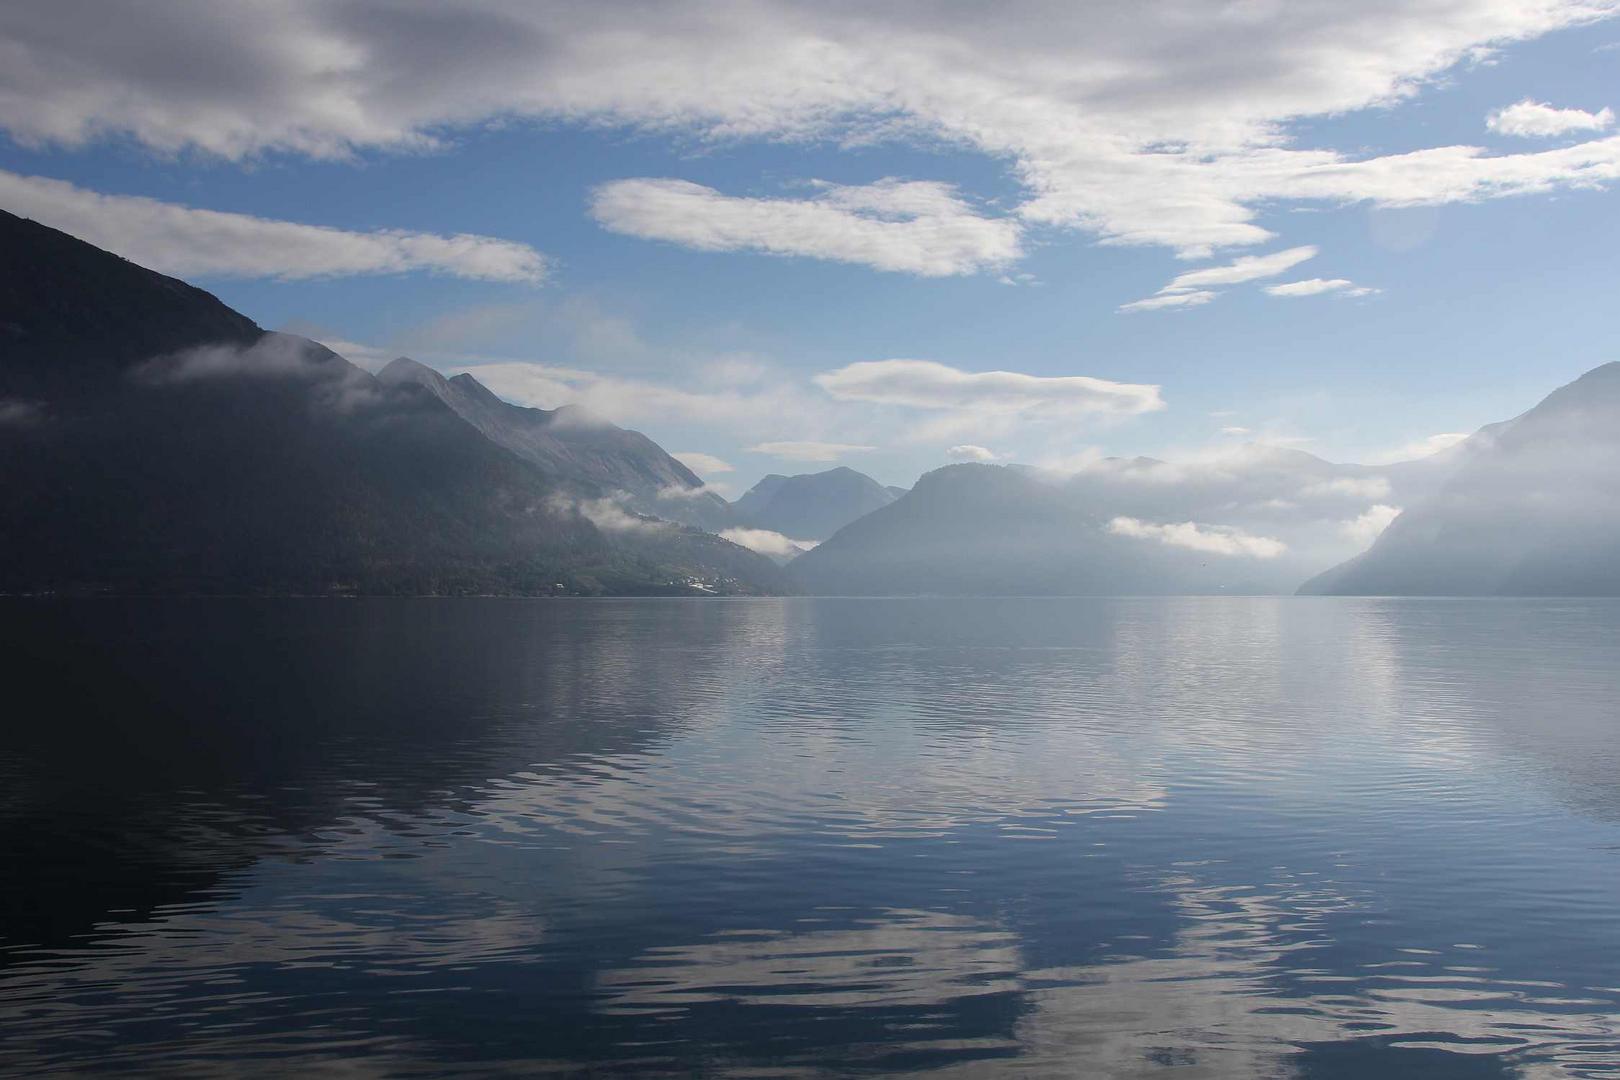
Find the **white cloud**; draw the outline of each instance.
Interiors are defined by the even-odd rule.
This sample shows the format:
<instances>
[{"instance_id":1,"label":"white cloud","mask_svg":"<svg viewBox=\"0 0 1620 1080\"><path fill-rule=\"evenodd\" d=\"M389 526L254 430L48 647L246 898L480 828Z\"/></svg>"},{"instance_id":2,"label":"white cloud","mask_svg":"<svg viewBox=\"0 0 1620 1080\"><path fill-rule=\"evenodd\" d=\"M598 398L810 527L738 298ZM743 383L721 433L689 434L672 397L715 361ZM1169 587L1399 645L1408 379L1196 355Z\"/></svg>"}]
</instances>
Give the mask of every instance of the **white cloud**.
<instances>
[{"instance_id":1,"label":"white cloud","mask_svg":"<svg viewBox=\"0 0 1620 1080\"><path fill-rule=\"evenodd\" d=\"M831 462L849 454L874 450L874 446L802 440L801 441L780 441L760 443L746 448L749 452L766 454L789 460L820 462Z\"/></svg>"},{"instance_id":2,"label":"white cloud","mask_svg":"<svg viewBox=\"0 0 1620 1080\"><path fill-rule=\"evenodd\" d=\"M611 496L591 499L577 499L562 495L553 496L548 506L554 513L565 516L576 515L584 518L597 528L607 532L652 532L670 528L670 524L661 520L644 517L629 511L624 506L622 492Z\"/></svg>"},{"instance_id":3,"label":"white cloud","mask_svg":"<svg viewBox=\"0 0 1620 1080\"><path fill-rule=\"evenodd\" d=\"M790 558L816 546L818 542L795 540L772 530L739 527L722 530L719 534L722 538L764 555L780 558Z\"/></svg>"},{"instance_id":4,"label":"white cloud","mask_svg":"<svg viewBox=\"0 0 1620 1080\"><path fill-rule=\"evenodd\" d=\"M1008 371L966 372L935 361L893 359L859 362L815 376L814 381L836 399L916 408L1016 414L1067 415L1094 413L1133 415L1165 408L1157 385L1121 383L1087 376L1038 376Z\"/></svg>"},{"instance_id":5,"label":"white cloud","mask_svg":"<svg viewBox=\"0 0 1620 1080\"><path fill-rule=\"evenodd\" d=\"M1279 556L1287 550L1286 544L1276 539L1249 534L1235 527L1199 524L1192 522L1156 524L1120 515L1109 522L1108 531L1116 535L1154 540L1166 545L1225 556L1241 556L1267 559Z\"/></svg>"},{"instance_id":6,"label":"white cloud","mask_svg":"<svg viewBox=\"0 0 1620 1080\"><path fill-rule=\"evenodd\" d=\"M1226 264L1184 272L1173 279L1154 296L1122 305L1117 311L1126 313L1198 306L1208 303L1220 295L1208 287L1245 283L1278 275L1318 255L1316 246L1305 245L1258 256L1242 256Z\"/></svg>"},{"instance_id":7,"label":"white cloud","mask_svg":"<svg viewBox=\"0 0 1620 1080\"><path fill-rule=\"evenodd\" d=\"M9 4L0 15L0 124L26 144L129 138L163 152L195 150L236 160L279 150L338 159L362 149L431 150L488 121L524 118L618 126L711 140L934 139L1009 163L1027 198L1015 211L1021 222L1081 230L1110 244L1161 245L1191 257L1272 237L1256 220L1258 208L1292 201L1413 206L1605 185L1620 177L1620 139L1606 138L1542 153L1490 155L1476 146L1439 146L1379 158L1291 142L1291 123L1402 102L1454 70L1514 44L1620 13L1618 0L1311 0L1194 4L1174 0L1002 5L834 5L765 0L698 6L567 5L485 0L475 6L178 0L165 6L101 5L91 34L73 4ZM972 239L914 263L935 268L1017 246L1011 227L985 248L992 227L967 223Z\"/></svg>"},{"instance_id":8,"label":"white cloud","mask_svg":"<svg viewBox=\"0 0 1620 1080\"><path fill-rule=\"evenodd\" d=\"M1376 456L1374 460L1378 463L1393 463L1427 457L1457 445L1470 437L1465 433L1440 433L1417 440Z\"/></svg>"},{"instance_id":9,"label":"white cloud","mask_svg":"<svg viewBox=\"0 0 1620 1080\"><path fill-rule=\"evenodd\" d=\"M1237 437L1246 436L1252 434L1252 429L1241 426L1228 426L1220 428L1220 433L1227 436Z\"/></svg>"},{"instance_id":10,"label":"white cloud","mask_svg":"<svg viewBox=\"0 0 1620 1080\"><path fill-rule=\"evenodd\" d=\"M1200 306L1213 300L1220 294L1211 291L1190 292L1158 295L1124 304L1117 309L1120 313L1125 313Z\"/></svg>"},{"instance_id":11,"label":"white cloud","mask_svg":"<svg viewBox=\"0 0 1620 1080\"><path fill-rule=\"evenodd\" d=\"M53 179L24 176L0 170L0 205L164 273L180 276L210 275L291 279L424 271L477 280L539 283L548 271L545 257L527 245L478 235L442 235L394 230L359 232L183 206L142 197L105 195Z\"/></svg>"},{"instance_id":12,"label":"white cloud","mask_svg":"<svg viewBox=\"0 0 1620 1080\"><path fill-rule=\"evenodd\" d=\"M1000 455L985 447L971 444L959 444L948 448L946 452L949 457L955 460L988 463L999 459Z\"/></svg>"},{"instance_id":13,"label":"white cloud","mask_svg":"<svg viewBox=\"0 0 1620 1080\"><path fill-rule=\"evenodd\" d=\"M1018 221L980 216L946 184L888 179L860 187L820 183L809 199L732 197L694 183L672 179L632 179L604 183L593 192L590 211L599 223L613 231L709 251L748 251L819 258L932 277L967 274L1002 266L1022 256Z\"/></svg>"},{"instance_id":14,"label":"white cloud","mask_svg":"<svg viewBox=\"0 0 1620 1080\"><path fill-rule=\"evenodd\" d=\"M1369 546L1401 512L1399 508L1384 504L1377 504L1370 507L1356 518L1343 522L1340 527L1342 533L1362 547Z\"/></svg>"},{"instance_id":15,"label":"white cloud","mask_svg":"<svg viewBox=\"0 0 1620 1080\"><path fill-rule=\"evenodd\" d=\"M707 453L695 451L672 452L671 456L701 476L718 473L734 472L734 466L718 457Z\"/></svg>"},{"instance_id":16,"label":"white cloud","mask_svg":"<svg viewBox=\"0 0 1620 1080\"><path fill-rule=\"evenodd\" d=\"M1614 124L1614 111L1606 107L1595 113L1573 108L1563 109L1526 99L1492 113L1487 117L1487 128L1494 133L1511 136L1533 138L1548 138L1579 132L1594 132L1606 130Z\"/></svg>"},{"instance_id":17,"label":"white cloud","mask_svg":"<svg viewBox=\"0 0 1620 1080\"><path fill-rule=\"evenodd\" d=\"M1264 286L1264 291L1269 295L1288 298L1312 296L1330 292L1337 292L1344 296L1358 297L1376 294L1379 290L1369 287L1357 286L1353 281L1346 279L1329 279L1313 278L1293 282Z\"/></svg>"},{"instance_id":18,"label":"white cloud","mask_svg":"<svg viewBox=\"0 0 1620 1080\"><path fill-rule=\"evenodd\" d=\"M695 487L691 487L677 483L662 486L658 491L656 497L660 502L689 502L703 498L711 494L716 493L713 487L707 484L701 484Z\"/></svg>"},{"instance_id":19,"label":"white cloud","mask_svg":"<svg viewBox=\"0 0 1620 1080\"><path fill-rule=\"evenodd\" d=\"M1318 255L1318 248L1307 245L1258 256L1242 256L1225 265L1199 269L1180 274L1161 290L1162 294L1190 293L1212 286L1238 284L1275 276Z\"/></svg>"}]
</instances>

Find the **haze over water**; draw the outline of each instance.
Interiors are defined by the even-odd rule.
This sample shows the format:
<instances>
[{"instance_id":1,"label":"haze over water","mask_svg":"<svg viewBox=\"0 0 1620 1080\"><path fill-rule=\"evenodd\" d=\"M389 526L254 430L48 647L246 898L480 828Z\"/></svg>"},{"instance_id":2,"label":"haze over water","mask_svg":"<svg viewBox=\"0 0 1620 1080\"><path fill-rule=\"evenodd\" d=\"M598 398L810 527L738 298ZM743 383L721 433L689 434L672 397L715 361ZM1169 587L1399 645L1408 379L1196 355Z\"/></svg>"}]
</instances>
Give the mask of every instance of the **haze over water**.
<instances>
[{"instance_id":1,"label":"haze over water","mask_svg":"<svg viewBox=\"0 0 1620 1080\"><path fill-rule=\"evenodd\" d=\"M198 1074L627 1072L722 1075L893 1073L1164 1076L1581 1076L1620 1073L1620 743L1620 601L1197 598L1128 600L364 601L20 603L0 607L11 718L0 731L0 1072Z\"/></svg>"}]
</instances>

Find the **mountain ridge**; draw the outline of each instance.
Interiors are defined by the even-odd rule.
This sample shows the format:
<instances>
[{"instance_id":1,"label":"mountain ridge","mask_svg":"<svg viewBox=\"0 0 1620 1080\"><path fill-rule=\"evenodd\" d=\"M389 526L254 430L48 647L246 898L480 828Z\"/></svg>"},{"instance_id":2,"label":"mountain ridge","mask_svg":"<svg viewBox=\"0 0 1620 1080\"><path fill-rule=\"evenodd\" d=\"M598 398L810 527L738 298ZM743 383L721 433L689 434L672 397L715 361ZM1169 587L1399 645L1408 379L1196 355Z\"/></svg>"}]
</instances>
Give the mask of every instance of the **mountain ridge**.
<instances>
[{"instance_id":1,"label":"mountain ridge","mask_svg":"<svg viewBox=\"0 0 1620 1080\"><path fill-rule=\"evenodd\" d=\"M1431 497L1404 510L1366 551L1309 579L1298 589L1304 595L1620 595L1620 362L1609 362L1582 374L1513 419L1488 426L1461 445L1457 469Z\"/></svg>"},{"instance_id":2,"label":"mountain ridge","mask_svg":"<svg viewBox=\"0 0 1620 1080\"><path fill-rule=\"evenodd\" d=\"M376 374L386 384L414 384L426 388L487 438L549 473L589 480L607 493L623 492L628 506L641 514L717 530L729 524L730 516L727 502L706 488L701 479L647 436L600 420L586 419L567 407L547 410L513 404L497 396L467 371L447 377L435 369L403 356L389 363Z\"/></svg>"},{"instance_id":3,"label":"mountain ridge","mask_svg":"<svg viewBox=\"0 0 1620 1080\"><path fill-rule=\"evenodd\" d=\"M583 477L548 474L485 436L430 392L384 383L314 341L266 331L201 290L137 266L56 230L0 210L0 451L6 463L0 482L8 512L0 521L0 592L521 594L779 592L783 581L772 563L723 539L673 524L648 522L602 502L610 494Z\"/></svg>"},{"instance_id":4,"label":"mountain ridge","mask_svg":"<svg viewBox=\"0 0 1620 1080\"><path fill-rule=\"evenodd\" d=\"M897 495L868 476L846 466L838 466L820 472L793 475L769 474L731 505L736 522L746 527L766 529L799 541L824 541L850 523L893 502Z\"/></svg>"}]
</instances>

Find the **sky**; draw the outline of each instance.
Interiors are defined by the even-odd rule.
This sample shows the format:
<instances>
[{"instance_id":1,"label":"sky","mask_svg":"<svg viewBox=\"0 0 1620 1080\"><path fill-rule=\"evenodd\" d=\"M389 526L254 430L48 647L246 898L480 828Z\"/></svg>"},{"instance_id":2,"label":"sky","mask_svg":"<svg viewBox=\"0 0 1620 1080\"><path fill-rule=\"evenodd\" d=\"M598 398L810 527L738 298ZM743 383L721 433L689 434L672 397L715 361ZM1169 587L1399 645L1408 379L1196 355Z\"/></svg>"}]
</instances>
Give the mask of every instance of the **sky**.
<instances>
[{"instance_id":1,"label":"sky","mask_svg":"<svg viewBox=\"0 0 1620 1080\"><path fill-rule=\"evenodd\" d=\"M1620 0L1164 0L1007 4L565 3L175 2L153 6L26 0L0 8L0 205L207 288L264 326L313 336L366 367L404 354L447 371L469 370L507 399L548 408L571 402L651 436L731 498L765 475L849 465L893 485L958 459L1060 465L1109 455L1191 459L1251 441L1301 448L1334 461L1389 462L1439 448L1481 425L1513 416L1588 369L1620 357L1615 297L1620 295Z\"/></svg>"}]
</instances>

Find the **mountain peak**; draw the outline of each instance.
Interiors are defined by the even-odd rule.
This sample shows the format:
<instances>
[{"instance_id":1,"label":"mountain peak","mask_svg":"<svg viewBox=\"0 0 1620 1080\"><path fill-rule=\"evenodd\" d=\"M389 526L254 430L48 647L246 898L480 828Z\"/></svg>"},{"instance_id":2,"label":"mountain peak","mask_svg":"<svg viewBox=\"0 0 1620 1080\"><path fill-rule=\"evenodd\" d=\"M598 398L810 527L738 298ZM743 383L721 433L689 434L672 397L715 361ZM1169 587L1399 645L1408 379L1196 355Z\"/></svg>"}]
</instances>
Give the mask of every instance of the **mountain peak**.
<instances>
[{"instance_id":1,"label":"mountain peak","mask_svg":"<svg viewBox=\"0 0 1620 1080\"><path fill-rule=\"evenodd\" d=\"M444 377L437 370L406 356L398 356L377 372L377 377L385 381L444 381Z\"/></svg>"},{"instance_id":2,"label":"mountain peak","mask_svg":"<svg viewBox=\"0 0 1620 1080\"><path fill-rule=\"evenodd\" d=\"M799 540L823 540L851 522L894 501L897 495L866 475L846 466L836 466L819 472L785 476L772 474L764 478L734 504L735 512L747 523L755 527L769 529Z\"/></svg>"}]
</instances>

